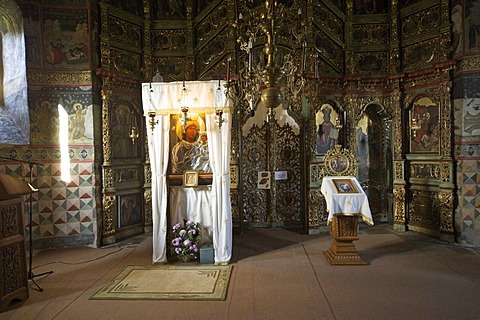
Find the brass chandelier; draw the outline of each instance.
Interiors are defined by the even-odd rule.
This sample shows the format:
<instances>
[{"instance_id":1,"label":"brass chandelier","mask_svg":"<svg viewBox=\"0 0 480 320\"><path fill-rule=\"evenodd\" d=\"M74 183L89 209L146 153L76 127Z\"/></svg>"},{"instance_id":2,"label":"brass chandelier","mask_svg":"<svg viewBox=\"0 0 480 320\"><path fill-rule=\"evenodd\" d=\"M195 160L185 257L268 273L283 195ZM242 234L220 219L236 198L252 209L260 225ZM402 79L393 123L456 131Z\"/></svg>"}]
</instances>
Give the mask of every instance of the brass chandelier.
<instances>
[{"instance_id":1,"label":"brass chandelier","mask_svg":"<svg viewBox=\"0 0 480 320\"><path fill-rule=\"evenodd\" d=\"M237 75L230 80L230 58L227 63L227 86L229 96L238 101L244 100L248 103L251 116L253 116L257 106L260 102L271 111L282 104L284 108L288 108L289 104L301 101L301 93L307 82L307 35L306 17L297 1L276 1L266 0L264 4L253 8L244 14L235 9L236 18L233 27L240 50L246 52L248 57L238 71ZM318 58L315 54L315 78L318 79ZM263 49L260 53L256 48L261 48L263 43Z\"/></svg>"}]
</instances>

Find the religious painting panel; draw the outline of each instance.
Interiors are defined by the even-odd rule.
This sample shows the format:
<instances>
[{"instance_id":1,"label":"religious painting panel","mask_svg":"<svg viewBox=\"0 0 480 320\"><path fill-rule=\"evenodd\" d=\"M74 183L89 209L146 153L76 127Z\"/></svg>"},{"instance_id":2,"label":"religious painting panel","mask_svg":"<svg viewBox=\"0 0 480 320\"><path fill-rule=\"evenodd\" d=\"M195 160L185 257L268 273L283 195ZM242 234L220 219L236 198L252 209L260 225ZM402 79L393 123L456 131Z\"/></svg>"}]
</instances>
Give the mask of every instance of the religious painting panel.
<instances>
[{"instance_id":1,"label":"religious painting panel","mask_svg":"<svg viewBox=\"0 0 480 320\"><path fill-rule=\"evenodd\" d=\"M369 179L370 163L369 137L369 127L371 126L371 122L368 116L364 115L360 120L357 125L356 132L356 155L358 171L357 177L359 182L361 183Z\"/></svg>"},{"instance_id":2,"label":"religious painting panel","mask_svg":"<svg viewBox=\"0 0 480 320\"><path fill-rule=\"evenodd\" d=\"M475 52L480 51L480 0L467 0L465 6L465 29L467 42L466 45L466 51Z\"/></svg>"},{"instance_id":3,"label":"religious painting panel","mask_svg":"<svg viewBox=\"0 0 480 320\"><path fill-rule=\"evenodd\" d=\"M169 150L170 158L169 165L170 167L169 172L173 174L182 174L188 170L193 170L202 173L212 173L209 159L208 144L208 139L206 131L205 118L205 113L200 113L186 112L184 113L170 115L170 145Z\"/></svg>"},{"instance_id":4,"label":"religious painting panel","mask_svg":"<svg viewBox=\"0 0 480 320\"><path fill-rule=\"evenodd\" d=\"M338 193L358 193L358 191L352 179L347 178L345 179L332 179L332 181L334 185L337 192Z\"/></svg>"},{"instance_id":5,"label":"religious painting panel","mask_svg":"<svg viewBox=\"0 0 480 320\"><path fill-rule=\"evenodd\" d=\"M339 130L338 128L341 120L339 115L331 103L324 103L321 107L315 114L316 136L316 155L323 155L329 150L335 146L338 142L339 136Z\"/></svg>"},{"instance_id":6,"label":"religious painting panel","mask_svg":"<svg viewBox=\"0 0 480 320\"><path fill-rule=\"evenodd\" d=\"M79 9L70 9L45 7L43 10L43 36L44 34L43 45L44 59L46 68L55 69L72 69L83 70L89 68L90 46L90 39L88 21L88 11Z\"/></svg>"},{"instance_id":7,"label":"religious painting panel","mask_svg":"<svg viewBox=\"0 0 480 320\"><path fill-rule=\"evenodd\" d=\"M143 201L141 193L135 193L131 194L119 195L117 203L118 206L117 211L117 228L121 229L127 227L140 224L143 222Z\"/></svg>"},{"instance_id":8,"label":"religious painting panel","mask_svg":"<svg viewBox=\"0 0 480 320\"><path fill-rule=\"evenodd\" d=\"M453 21L452 32L452 48L455 55L460 54L464 52L464 43L465 45L464 36L464 19L463 14L464 10L461 2L457 0L452 1L451 18L452 23Z\"/></svg>"},{"instance_id":9,"label":"religious painting panel","mask_svg":"<svg viewBox=\"0 0 480 320\"><path fill-rule=\"evenodd\" d=\"M111 112L111 137L112 158L136 158L139 154L139 145L131 135L136 130L138 130L137 123L138 123L134 107L130 103L122 102L115 105Z\"/></svg>"},{"instance_id":10,"label":"religious painting panel","mask_svg":"<svg viewBox=\"0 0 480 320\"><path fill-rule=\"evenodd\" d=\"M424 97L415 101L409 112L410 126L410 153L430 153L439 154L439 107L429 98Z\"/></svg>"}]
</instances>

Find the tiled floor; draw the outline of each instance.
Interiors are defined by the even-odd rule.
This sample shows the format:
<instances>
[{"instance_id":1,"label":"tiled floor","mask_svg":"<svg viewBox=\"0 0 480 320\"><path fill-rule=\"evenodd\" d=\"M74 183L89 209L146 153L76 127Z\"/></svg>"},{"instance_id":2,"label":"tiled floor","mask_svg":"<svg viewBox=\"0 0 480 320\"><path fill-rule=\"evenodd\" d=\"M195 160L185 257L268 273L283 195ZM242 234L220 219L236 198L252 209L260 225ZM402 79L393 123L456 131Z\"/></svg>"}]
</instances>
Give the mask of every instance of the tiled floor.
<instances>
[{"instance_id":1,"label":"tiled floor","mask_svg":"<svg viewBox=\"0 0 480 320\"><path fill-rule=\"evenodd\" d=\"M30 280L30 297L21 307L0 314L1 319L250 319L480 319L480 248L473 249L445 243L411 232L395 232L387 225L379 225L372 227L362 226L355 244L361 256L369 263L365 266L330 266L321 253L330 247L331 240L330 235L301 235L281 229L264 229L244 230L243 234L235 234L232 264L234 266L226 301L146 301L88 300L92 295L127 266L151 264L152 252L152 239L150 235L143 235L106 248L64 248L38 251L34 257L34 275L53 270L50 276L33 278L45 291L38 292Z\"/></svg>"}]
</instances>

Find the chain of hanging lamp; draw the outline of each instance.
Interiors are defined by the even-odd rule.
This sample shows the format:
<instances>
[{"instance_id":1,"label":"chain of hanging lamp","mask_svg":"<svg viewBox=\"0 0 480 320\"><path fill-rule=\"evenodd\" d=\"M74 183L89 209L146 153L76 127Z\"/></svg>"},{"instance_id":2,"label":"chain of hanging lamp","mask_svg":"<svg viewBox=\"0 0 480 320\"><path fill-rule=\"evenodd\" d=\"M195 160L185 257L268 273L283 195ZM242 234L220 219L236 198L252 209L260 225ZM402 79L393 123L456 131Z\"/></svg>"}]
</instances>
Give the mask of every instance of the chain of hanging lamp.
<instances>
[{"instance_id":1,"label":"chain of hanging lamp","mask_svg":"<svg viewBox=\"0 0 480 320\"><path fill-rule=\"evenodd\" d=\"M282 2L266 0L264 5L256 7L243 13L236 10L236 17L233 27L240 50L244 51L248 57L234 77L230 78L230 58L227 63L227 87L229 97L239 102L247 102L252 117L259 103L270 110L282 104L286 109L291 103L300 102L302 92L307 82L307 29L305 16L300 6L287 8L286 1ZM318 79L318 66L317 55L315 55L315 78ZM294 52L301 50L300 59ZM257 48L264 46L259 54ZM279 50L279 42L281 42L282 50Z\"/></svg>"}]
</instances>

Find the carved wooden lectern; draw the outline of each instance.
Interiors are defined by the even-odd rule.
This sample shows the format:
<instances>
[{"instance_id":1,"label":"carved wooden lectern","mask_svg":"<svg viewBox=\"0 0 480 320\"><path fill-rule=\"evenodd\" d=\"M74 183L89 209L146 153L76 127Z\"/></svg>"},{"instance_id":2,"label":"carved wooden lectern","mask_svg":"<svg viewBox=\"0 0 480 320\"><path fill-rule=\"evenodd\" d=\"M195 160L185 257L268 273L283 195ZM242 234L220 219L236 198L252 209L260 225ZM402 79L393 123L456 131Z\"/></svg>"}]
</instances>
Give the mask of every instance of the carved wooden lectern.
<instances>
[{"instance_id":1,"label":"carved wooden lectern","mask_svg":"<svg viewBox=\"0 0 480 320\"><path fill-rule=\"evenodd\" d=\"M0 313L18 307L29 298L26 258L26 250L24 232L24 199L23 195L34 192L29 184L22 180L0 173L0 251L2 254L0 264L0 305Z\"/></svg>"},{"instance_id":2,"label":"carved wooden lectern","mask_svg":"<svg viewBox=\"0 0 480 320\"><path fill-rule=\"evenodd\" d=\"M373 225L373 223L367 197L355 177L356 173L356 164L353 155L346 150L341 150L338 144L335 148L328 151L324 158L325 164L323 171L324 176L322 182L321 191L325 198L329 215L327 220L330 225L330 231L333 241L330 248L324 252L324 256L331 265L363 265L368 264L359 256L353 241L358 240L358 235L357 237L359 217L362 217L367 224Z\"/></svg>"},{"instance_id":3,"label":"carved wooden lectern","mask_svg":"<svg viewBox=\"0 0 480 320\"><path fill-rule=\"evenodd\" d=\"M367 263L359 255L353 241L358 240L357 232L358 228L358 216L354 216L334 215L330 228L330 233L333 239L331 247L323 253L328 262L332 265L366 265Z\"/></svg>"}]
</instances>

